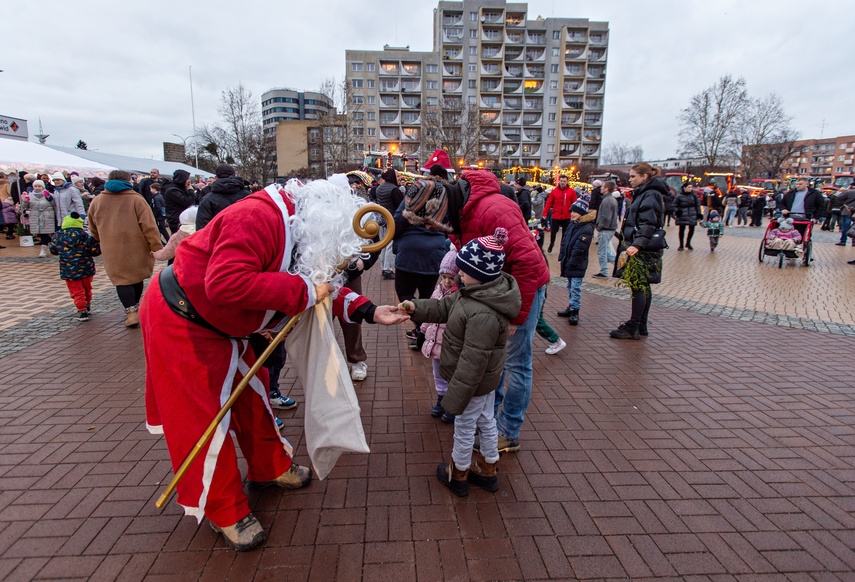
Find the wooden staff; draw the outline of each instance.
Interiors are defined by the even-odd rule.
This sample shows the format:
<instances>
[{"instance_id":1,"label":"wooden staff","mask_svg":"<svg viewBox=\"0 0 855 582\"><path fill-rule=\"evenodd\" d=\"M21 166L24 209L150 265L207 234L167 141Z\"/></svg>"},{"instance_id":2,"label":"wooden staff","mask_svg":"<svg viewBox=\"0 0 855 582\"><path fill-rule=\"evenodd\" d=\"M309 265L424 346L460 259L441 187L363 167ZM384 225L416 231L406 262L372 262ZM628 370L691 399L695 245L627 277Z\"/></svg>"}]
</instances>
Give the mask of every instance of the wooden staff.
<instances>
[{"instance_id":1,"label":"wooden staff","mask_svg":"<svg viewBox=\"0 0 855 582\"><path fill-rule=\"evenodd\" d=\"M176 472L166 488L156 502L156 507L161 508L169 498L189 467L212 437L217 427L268 358L279 344L284 341L296 325L306 310L290 318L284 327L274 338L235 388L227 401L215 416L194 447L189 453ZM379 251L390 243L394 237L395 227L393 217L388 210L376 204L367 204L360 207L353 218L352 226L357 235L370 240L379 234L380 226L375 220L368 220L364 226L360 223L364 216L371 212L379 213L385 219L387 227L386 234L379 242L362 246L362 252L369 253Z\"/></svg>"}]
</instances>

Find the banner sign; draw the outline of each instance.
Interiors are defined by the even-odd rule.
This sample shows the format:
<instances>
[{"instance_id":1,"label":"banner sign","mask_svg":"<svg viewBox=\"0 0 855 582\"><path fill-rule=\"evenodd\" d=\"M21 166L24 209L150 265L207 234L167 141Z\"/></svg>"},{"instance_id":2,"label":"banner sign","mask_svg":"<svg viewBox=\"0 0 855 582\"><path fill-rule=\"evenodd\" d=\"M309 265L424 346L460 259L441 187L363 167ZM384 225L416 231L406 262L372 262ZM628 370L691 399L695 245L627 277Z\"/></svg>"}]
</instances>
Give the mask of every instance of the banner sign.
<instances>
[{"instance_id":1,"label":"banner sign","mask_svg":"<svg viewBox=\"0 0 855 582\"><path fill-rule=\"evenodd\" d=\"M10 117L0 115L0 137L13 139L28 140L28 129L27 120Z\"/></svg>"}]
</instances>

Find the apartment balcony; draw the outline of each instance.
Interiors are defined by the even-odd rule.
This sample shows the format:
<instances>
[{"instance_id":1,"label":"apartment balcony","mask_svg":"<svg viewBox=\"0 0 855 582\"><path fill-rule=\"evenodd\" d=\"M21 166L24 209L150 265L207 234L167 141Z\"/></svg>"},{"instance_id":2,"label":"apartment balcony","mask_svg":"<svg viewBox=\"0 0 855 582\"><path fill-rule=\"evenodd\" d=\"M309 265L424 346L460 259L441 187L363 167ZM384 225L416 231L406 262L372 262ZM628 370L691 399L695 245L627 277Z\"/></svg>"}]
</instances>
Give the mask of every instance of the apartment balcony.
<instances>
[{"instance_id":1,"label":"apartment balcony","mask_svg":"<svg viewBox=\"0 0 855 582\"><path fill-rule=\"evenodd\" d=\"M445 63L443 67L443 77L462 77L462 65L457 65L453 64Z\"/></svg>"},{"instance_id":2,"label":"apartment balcony","mask_svg":"<svg viewBox=\"0 0 855 582\"><path fill-rule=\"evenodd\" d=\"M481 92L494 93L502 93L502 84L501 79L497 80L491 79L484 79L481 83Z\"/></svg>"},{"instance_id":3,"label":"apartment balcony","mask_svg":"<svg viewBox=\"0 0 855 582\"><path fill-rule=\"evenodd\" d=\"M506 31L505 36L505 42L512 45L519 45L523 43L525 39L524 34L518 31Z\"/></svg>"},{"instance_id":4,"label":"apartment balcony","mask_svg":"<svg viewBox=\"0 0 855 582\"><path fill-rule=\"evenodd\" d=\"M481 76L500 76L504 73L500 63L483 63L481 69Z\"/></svg>"},{"instance_id":5,"label":"apartment balcony","mask_svg":"<svg viewBox=\"0 0 855 582\"><path fill-rule=\"evenodd\" d=\"M563 86L564 93L582 93L584 85L581 80L572 80L570 81L566 81Z\"/></svg>"},{"instance_id":6,"label":"apartment balcony","mask_svg":"<svg viewBox=\"0 0 855 582\"><path fill-rule=\"evenodd\" d=\"M481 135L481 139L491 141L498 141L500 133L498 128L488 128L486 129L482 129L480 135Z\"/></svg>"},{"instance_id":7,"label":"apartment balcony","mask_svg":"<svg viewBox=\"0 0 855 582\"><path fill-rule=\"evenodd\" d=\"M599 153L599 145L594 146L592 145L585 145L582 152L583 156L597 156Z\"/></svg>"},{"instance_id":8,"label":"apartment balcony","mask_svg":"<svg viewBox=\"0 0 855 582\"><path fill-rule=\"evenodd\" d=\"M559 156L564 157L576 155L579 149L579 144L561 142L559 152Z\"/></svg>"},{"instance_id":9,"label":"apartment balcony","mask_svg":"<svg viewBox=\"0 0 855 582\"><path fill-rule=\"evenodd\" d=\"M484 143L483 140L479 147L480 152L491 156L496 154L498 151L500 146L499 143Z\"/></svg>"},{"instance_id":10,"label":"apartment balcony","mask_svg":"<svg viewBox=\"0 0 855 582\"><path fill-rule=\"evenodd\" d=\"M481 38L482 42L493 43L504 43L504 32L501 27L497 28L491 28L483 27L481 33Z\"/></svg>"},{"instance_id":11,"label":"apartment balcony","mask_svg":"<svg viewBox=\"0 0 855 582\"><path fill-rule=\"evenodd\" d=\"M522 81L516 80L506 80L504 83L503 93L506 95L513 94L521 94L522 92L523 85Z\"/></svg>"},{"instance_id":12,"label":"apartment balcony","mask_svg":"<svg viewBox=\"0 0 855 582\"><path fill-rule=\"evenodd\" d=\"M503 49L503 45L491 46L493 45L482 45L481 58L489 60L501 60L504 58Z\"/></svg>"},{"instance_id":13,"label":"apartment balcony","mask_svg":"<svg viewBox=\"0 0 855 582\"><path fill-rule=\"evenodd\" d=\"M400 130L396 127L384 127L380 126L380 135L381 139L398 140L400 137Z\"/></svg>"},{"instance_id":14,"label":"apartment balcony","mask_svg":"<svg viewBox=\"0 0 855 582\"><path fill-rule=\"evenodd\" d=\"M409 109L421 109L421 96L409 96L402 99L402 108Z\"/></svg>"},{"instance_id":15,"label":"apartment balcony","mask_svg":"<svg viewBox=\"0 0 855 582\"><path fill-rule=\"evenodd\" d=\"M503 128L502 135L503 133L503 140L513 142L519 142L521 138L521 133L518 129L514 129L510 130Z\"/></svg>"},{"instance_id":16,"label":"apartment balcony","mask_svg":"<svg viewBox=\"0 0 855 582\"><path fill-rule=\"evenodd\" d=\"M523 144L522 149L522 156L539 156L541 147L540 144ZM537 165L537 162L527 164L528 166Z\"/></svg>"},{"instance_id":17,"label":"apartment balcony","mask_svg":"<svg viewBox=\"0 0 855 582\"><path fill-rule=\"evenodd\" d=\"M574 142L579 141L579 134L578 130L574 129L562 129L561 136L562 140Z\"/></svg>"},{"instance_id":18,"label":"apartment balcony","mask_svg":"<svg viewBox=\"0 0 855 582\"><path fill-rule=\"evenodd\" d=\"M543 81L540 81L531 79L527 79L524 83L524 92L526 95L537 94L543 95Z\"/></svg>"},{"instance_id":19,"label":"apartment balcony","mask_svg":"<svg viewBox=\"0 0 855 582\"><path fill-rule=\"evenodd\" d=\"M586 86L586 94L593 95L600 95L604 93L604 82L598 81L589 81Z\"/></svg>"},{"instance_id":20,"label":"apartment balcony","mask_svg":"<svg viewBox=\"0 0 855 582\"><path fill-rule=\"evenodd\" d=\"M417 63L403 63L401 73L402 76L421 76L421 65Z\"/></svg>"},{"instance_id":21,"label":"apartment balcony","mask_svg":"<svg viewBox=\"0 0 855 582\"><path fill-rule=\"evenodd\" d=\"M379 72L380 76L397 76L401 73L397 63L386 63L380 62Z\"/></svg>"},{"instance_id":22,"label":"apartment balcony","mask_svg":"<svg viewBox=\"0 0 855 582\"><path fill-rule=\"evenodd\" d=\"M416 142L420 140L420 133L418 129L408 128L403 130L402 136L402 140L410 142Z\"/></svg>"},{"instance_id":23,"label":"apartment balcony","mask_svg":"<svg viewBox=\"0 0 855 582\"><path fill-rule=\"evenodd\" d=\"M498 24L504 22L504 15L503 11L491 11L482 13L481 20L482 24Z\"/></svg>"},{"instance_id":24,"label":"apartment balcony","mask_svg":"<svg viewBox=\"0 0 855 582\"><path fill-rule=\"evenodd\" d=\"M605 77L605 68L601 66L589 66L587 72L589 79L601 79Z\"/></svg>"},{"instance_id":25,"label":"apartment balcony","mask_svg":"<svg viewBox=\"0 0 855 582\"><path fill-rule=\"evenodd\" d=\"M380 108L383 109L393 108L395 109L399 108L399 101L397 97L389 96L380 96Z\"/></svg>"},{"instance_id":26,"label":"apartment balcony","mask_svg":"<svg viewBox=\"0 0 855 582\"><path fill-rule=\"evenodd\" d=\"M853 163L853 158L849 158L849 159L844 160L843 164L848 165L852 165Z\"/></svg>"},{"instance_id":27,"label":"apartment balcony","mask_svg":"<svg viewBox=\"0 0 855 582\"><path fill-rule=\"evenodd\" d=\"M537 48L527 48L525 56L525 60L528 62L545 62L545 49Z\"/></svg>"},{"instance_id":28,"label":"apartment balcony","mask_svg":"<svg viewBox=\"0 0 855 582\"><path fill-rule=\"evenodd\" d=\"M523 133L524 139L526 141L533 142L537 142L541 141L542 137L542 131L539 129L525 129Z\"/></svg>"},{"instance_id":29,"label":"apartment balcony","mask_svg":"<svg viewBox=\"0 0 855 582\"><path fill-rule=\"evenodd\" d=\"M524 70L522 66L516 65L511 65L505 64L505 75L510 77L517 78L522 78Z\"/></svg>"},{"instance_id":30,"label":"apartment balcony","mask_svg":"<svg viewBox=\"0 0 855 582\"><path fill-rule=\"evenodd\" d=\"M506 27L513 28L525 27L526 15L524 12L508 12L506 16L505 23Z\"/></svg>"},{"instance_id":31,"label":"apartment balcony","mask_svg":"<svg viewBox=\"0 0 855 582\"><path fill-rule=\"evenodd\" d=\"M586 115L584 121L586 127L595 126L600 126L602 123L602 116L598 114L592 114Z\"/></svg>"},{"instance_id":32,"label":"apartment balcony","mask_svg":"<svg viewBox=\"0 0 855 582\"><path fill-rule=\"evenodd\" d=\"M577 125L581 123L581 113L563 113L561 117L561 122L562 126L569 125Z\"/></svg>"},{"instance_id":33,"label":"apartment balcony","mask_svg":"<svg viewBox=\"0 0 855 582\"><path fill-rule=\"evenodd\" d=\"M845 154L855 154L855 147L845 148Z\"/></svg>"},{"instance_id":34,"label":"apartment balcony","mask_svg":"<svg viewBox=\"0 0 855 582\"><path fill-rule=\"evenodd\" d=\"M574 46L570 45L565 50L565 60L585 60L586 56L586 52L585 45L578 45Z\"/></svg>"},{"instance_id":35,"label":"apartment balcony","mask_svg":"<svg viewBox=\"0 0 855 582\"><path fill-rule=\"evenodd\" d=\"M462 43L463 39L463 30L462 28L458 31L454 31L454 32L446 30L443 31L443 42L455 44Z\"/></svg>"},{"instance_id":36,"label":"apartment balcony","mask_svg":"<svg viewBox=\"0 0 855 582\"><path fill-rule=\"evenodd\" d=\"M504 108L512 110L522 110L522 100L517 98L506 98L504 101Z\"/></svg>"},{"instance_id":37,"label":"apartment balcony","mask_svg":"<svg viewBox=\"0 0 855 582\"><path fill-rule=\"evenodd\" d=\"M395 83L383 83L381 82L379 90L382 93L400 93L400 86L397 82Z\"/></svg>"},{"instance_id":38,"label":"apartment balcony","mask_svg":"<svg viewBox=\"0 0 855 582\"><path fill-rule=\"evenodd\" d=\"M574 64L566 64L565 67L565 76L570 77L575 77L584 78L585 74L585 70L583 66Z\"/></svg>"},{"instance_id":39,"label":"apartment balcony","mask_svg":"<svg viewBox=\"0 0 855 582\"><path fill-rule=\"evenodd\" d=\"M565 40L569 43L588 43L588 33L587 29L581 28L569 28L567 30Z\"/></svg>"},{"instance_id":40,"label":"apartment balcony","mask_svg":"<svg viewBox=\"0 0 855 582\"><path fill-rule=\"evenodd\" d=\"M492 109L502 109L502 103L500 99L494 96L482 96L480 100L481 108Z\"/></svg>"},{"instance_id":41,"label":"apartment balcony","mask_svg":"<svg viewBox=\"0 0 855 582\"><path fill-rule=\"evenodd\" d=\"M537 31L536 33L531 31L527 31L526 44L532 46L546 46L546 35L545 31Z\"/></svg>"},{"instance_id":42,"label":"apartment balcony","mask_svg":"<svg viewBox=\"0 0 855 582\"><path fill-rule=\"evenodd\" d=\"M419 79L417 80L403 80L401 84L401 93L407 92L411 93L416 92L421 93L421 80Z\"/></svg>"},{"instance_id":43,"label":"apartment balcony","mask_svg":"<svg viewBox=\"0 0 855 582\"><path fill-rule=\"evenodd\" d=\"M462 50L459 48L455 48L451 49L447 47L443 52L443 57L442 57L444 61L462 61Z\"/></svg>"},{"instance_id":44,"label":"apartment balcony","mask_svg":"<svg viewBox=\"0 0 855 582\"><path fill-rule=\"evenodd\" d=\"M501 123L501 118L499 112L486 112L481 114L481 121L482 125L497 125Z\"/></svg>"},{"instance_id":45,"label":"apartment balcony","mask_svg":"<svg viewBox=\"0 0 855 582\"><path fill-rule=\"evenodd\" d=\"M584 103L581 99L570 97L565 97L563 101L563 109L578 109L580 110L584 108Z\"/></svg>"},{"instance_id":46,"label":"apartment balcony","mask_svg":"<svg viewBox=\"0 0 855 582\"><path fill-rule=\"evenodd\" d=\"M443 93L460 93L462 90L462 80L445 80L442 85Z\"/></svg>"},{"instance_id":47,"label":"apartment balcony","mask_svg":"<svg viewBox=\"0 0 855 582\"><path fill-rule=\"evenodd\" d=\"M462 25L464 16L462 10L461 12L443 11L443 26L455 26Z\"/></svg>"},{"instance_id":48,"label":"apartment balcony","mask_svg":"<svg viewBox=\"0 0 855 582\"><path fill-rule=\"evenodd\" d=\"M603 49L590 49L588 56L588 62L594 62L605 61L606 57L606 51Z\"/></svg>"},{"instance_id":49,"label":"apartment balcony","mask_svg":"<svg viewBox=\"0 0 855 582\"><path fill-rule=\"evenodd\" d=\"M523 117L523 125L527 127L540 126L542 125L543 117L541 113L526 113Z\"/></svg>"},{"instance_id":50,"label":"apartment balcony","mask_svg":"<svg viewBox=\"0 0 855 582\"><path fill-rule=\"evenodd\" d=\"M512 61L520 62L524 60L524 51L522 47L506 46L505 51L505 62Z\"/></svg>"},{"instance_id":51,"label":"apartment balcony","mask_svg":"<svg viewBox=\"0 0 855 582\"><path fill-rule=\"evenodd\" d=\"M588 41L591 45L596 46L603 46L607 45L608 41L608 37L606 33L591 32Z\"/></svg>"},{"instance_id":52,"label":"apartment balcony","mask_svg":"<svg viewBox=\"0 0 855 582\"><path fill-rule=\"evenodd\" d=\"M421 121L420 114L416 113L403 113L401 123L403 125L420 125Z\"/></svg>"},{"instance_id":53,"label":"apartment balcony","mask_svg":"<svg viewBox=\"0 0 855 582\"><path fill-rule=\"evenodd\" d=\"M590 97L586 99L585 104L587 110L601 111L603 108L603 100L600 98L590 98Z\"/></svg>"},{"instance_id":54,"label":"apartment balcony","mask_svg":"<svg viewBox=\"0 0 855 582\"><path fill-rule=\"evenodd\" d=\"M601 142L601 134L599 131L587 130L584 133L584 140L587 142Z\"/></svg>"},{"instance_id":55,"label":"apartment balcony","mask_svg":"<svg viewBox=\"0 0 855 582\"><path fill-rule=\"evenodd\" d=\"M521 147L517 144L502 144L502 155L506 157L519 157L521 152Z\"/></svg>"},{"instance_id":56,"label":"apartment balcony","mask_svg":"<svg viewBox=\"0 0 855 582\"><path fill-rule=\"evenodd\" d=\"M526 98L525 103L525 109L528 111L543 111L543 100L541 99L530 98Z\"/></svg>"},{"instance_id":57,"label":"apartment balcony","mask_svg":"<svg viewBox=\"0 0 855 582\"><path fill-rule=\"evenodd\" d=\"M535 65L527 64L526 69L527 77L532 77L538 79L543 79L545 71L543 65Z\"/></svg>"}]
</instances>

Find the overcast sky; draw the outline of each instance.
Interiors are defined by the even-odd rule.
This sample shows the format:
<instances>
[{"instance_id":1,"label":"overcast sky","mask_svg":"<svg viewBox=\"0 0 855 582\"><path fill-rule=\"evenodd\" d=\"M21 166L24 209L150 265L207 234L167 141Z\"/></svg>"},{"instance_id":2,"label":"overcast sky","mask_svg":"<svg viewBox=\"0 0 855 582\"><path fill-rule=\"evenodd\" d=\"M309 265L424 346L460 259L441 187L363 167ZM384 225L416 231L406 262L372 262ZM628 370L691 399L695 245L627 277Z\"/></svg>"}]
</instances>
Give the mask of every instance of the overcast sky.
<instances>
[{"instance_id":1,"label":"overcast sky","mask_svg":"<svg viewBox=\"0 0 855 582\"><path fill-rule=\"evenodd\" d=\"M257 96L274 85L313 90L326 78L344 76L345 49L379 50L386 43L423 51L432 49L432 15L436 2L411 0L381 1L324 0L313 2L261 0L224 1L4 0L5 31L0 64L0 114L28 119L31 136L36 133L40 116L50 144L72 146L82 138L93 150L161 159L163 141L179 141L171 134L192 135L188 65L192 65L197 126L215 119L221 89L244 82ZM567 0L537 0L529 2L528 18L573 17L610 22L603 143L619 141L643 146L647 160L674 156L679 128L675 117L692 96L725 74L746 77L751 95L779 92L803 137L819 137L825 120L824 136L855 134L853 62L853 0L829 0L820 4L798 0L684 0L571 2Z\"/></svg>"}]
</instances>

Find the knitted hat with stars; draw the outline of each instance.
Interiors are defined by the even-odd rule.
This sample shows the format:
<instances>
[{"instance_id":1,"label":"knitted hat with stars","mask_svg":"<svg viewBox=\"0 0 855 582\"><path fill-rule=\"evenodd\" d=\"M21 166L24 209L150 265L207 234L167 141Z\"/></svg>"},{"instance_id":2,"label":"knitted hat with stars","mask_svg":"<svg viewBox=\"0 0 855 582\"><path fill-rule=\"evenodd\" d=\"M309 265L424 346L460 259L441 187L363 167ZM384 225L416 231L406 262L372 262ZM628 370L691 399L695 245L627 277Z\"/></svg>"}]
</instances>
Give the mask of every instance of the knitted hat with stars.
<instances>
[{"instance_id":1,"label":"knitted hat with stars","mask_svg":"<svg viewBox=\"0 0 855 582\"><path fill-rule=\"evenodd\" d=\"M500 277L505 258L504 245L508 240L508 231L503 228L497 228L493 235L474 239L465 244L457 255L455 262L459 269L482 283L493 281Z\"/></svg>"}]
</instances>

